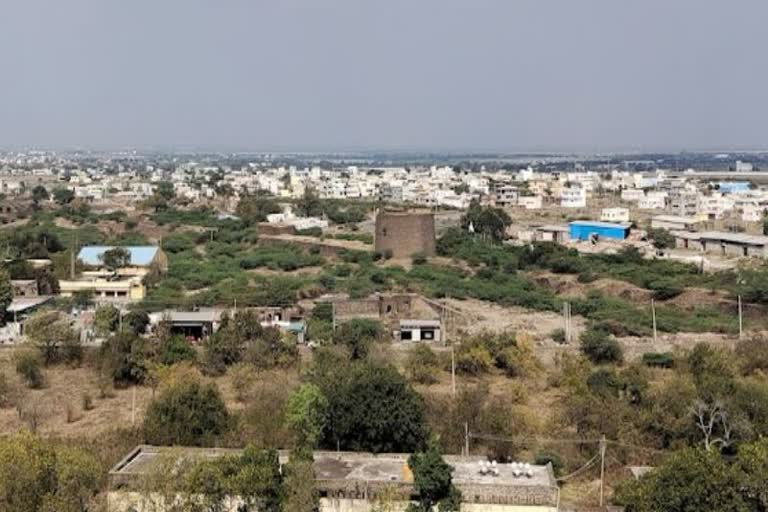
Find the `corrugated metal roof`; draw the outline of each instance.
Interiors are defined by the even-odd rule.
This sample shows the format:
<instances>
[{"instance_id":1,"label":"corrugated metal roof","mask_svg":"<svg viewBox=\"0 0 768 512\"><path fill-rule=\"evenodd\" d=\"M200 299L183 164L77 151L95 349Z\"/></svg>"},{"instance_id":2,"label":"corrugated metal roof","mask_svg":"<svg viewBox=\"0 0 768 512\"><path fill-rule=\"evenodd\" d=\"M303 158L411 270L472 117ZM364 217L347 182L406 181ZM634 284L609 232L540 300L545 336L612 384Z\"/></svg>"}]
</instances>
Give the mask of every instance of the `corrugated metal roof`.
<instances>
[{"instance_id":1,"label":"corrugated metal roof","mask_svg":"<svg viewBox=\"0 0 768 512\"><path fill-rule=\"evenodd\" d=\"M655 221L686 224L696 224L701 222L700 220L694 217L681 216L667 215L656 215L658 216L653 216L651 220Z\"/></svg>"},{"instance_id":2,"label":"corrugated metal roof","mask_svg":"<svg viewBox=\"0 0 768 512\"><path fill-rule=\"evenodd\" d=\"M24 297L14 298L6 310L10 313L22 312L39 306L53 299L53 296L40 296L36 297Z\"/></svg>"},{"instance_id":3,"label":"corrugated metal roof","mask_svg":"<svg viewBox=\"0 0 768 512\"><path fill-rule=\"evenodd\" d=\"M155 246L125 246L124 249L128 250L131 258L130 262L131 266L149 266L155 258L159 248ZM115 246L89 246L81 248L77 258L88 266L99 266L102 264L101 257L105 252L115 248Z\"/></svg>"},{"instance_id":4,"label":"corrugated metal roof","mask_svg":"<svg viewBox=\"0 0 768 512\"><path fill-rule=\"evenodd\" d=\"M768 237L762 236L751 235L740 233L735 233L714 231L700 233L700 239L720 241L762 246L768 245Z\"/></svg>"}]
</instances>

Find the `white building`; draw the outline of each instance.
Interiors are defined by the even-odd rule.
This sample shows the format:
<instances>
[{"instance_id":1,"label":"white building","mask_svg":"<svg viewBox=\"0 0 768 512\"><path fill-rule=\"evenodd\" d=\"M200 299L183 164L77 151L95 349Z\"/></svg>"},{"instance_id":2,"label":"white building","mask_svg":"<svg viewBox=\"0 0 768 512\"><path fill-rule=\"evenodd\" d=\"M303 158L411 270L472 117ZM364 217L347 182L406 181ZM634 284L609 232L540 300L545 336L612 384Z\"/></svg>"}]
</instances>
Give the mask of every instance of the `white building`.
<instances>
[{"instance_id":1,"label":"white building","mask_svg":"<svg viewBox=\"0 0 768 512\"><path fill-rule=\"evenodd\" d=\"M664 209L666 205L666 200L667 196L666 192L648 192L645 197L641 198L638 202L638 208L647 210L660 209Z\"/></svg>"},{"instance_id":2,"label":"white building","mask_svg":"<svg viewBox=\"0 0 768 512\"><path fill-rule=\"evenodd\" d=\"M517 202L518 206L525 208L527 210L532 210L541 209L543 205L543 200L541 196L519 196Z\"/></svg>"},{"instance_id":3,"label":"white building","mask_svg":"<svg viewBox=\"0 0 768 512\"><path fill-rule=\"evenodd\" d=\"M587 201L586 202L587 197L586 190L580 187L570 187L568 188L564 188L561 192L561 207L568 208L585 208Z\"/></svg>"},{"instance_id":4,"label":"white building","mask_svg":"<svg viewBox=\"0 0 768 512\"><path fill-rule=\"evenodd\" d=\"M641 189L633 188L629 188L631 189L626 189L622 190L621 195L621 200L631 202L636 202L645 197L645 191Z\"/></svg>"},{"instance_id":5,"label":"white building","mask_svg":"<svg viewBox=\"0 0 768 512\"><path fill-rule=\"evenodd\" d=\"M734 200L719 193L714 193L709 196L700 196L698 202L697 213L711 220L722 218L726 213L734 208Z\"/></svg>"},{"instance_id":6,"label":"white building","mask_svg":"<svg viewBox=\"0 0 768 512\"><path fill-rule=\"evenodd\" d=\"M612 208L606 208L602 209L601 214L600 220L604 222L629 222L630 217L630 213L628 208L618 207Z\"/></svg>"}]
</instances>

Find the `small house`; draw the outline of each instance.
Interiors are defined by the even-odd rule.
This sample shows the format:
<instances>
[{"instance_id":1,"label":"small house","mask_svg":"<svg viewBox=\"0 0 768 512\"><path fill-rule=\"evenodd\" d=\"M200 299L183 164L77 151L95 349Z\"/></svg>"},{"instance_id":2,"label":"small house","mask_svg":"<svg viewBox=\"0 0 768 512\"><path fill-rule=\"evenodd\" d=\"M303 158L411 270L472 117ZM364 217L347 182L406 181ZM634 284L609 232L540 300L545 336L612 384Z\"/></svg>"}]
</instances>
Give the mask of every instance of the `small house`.
<instances>
[{"instance_id":1,"label":"small house","mask_svg":"<svg viewBox=\"0 0 768 512\"><path fill-rule=\"evenodd\" d=\"M440 320L401 320L399 323L399 339L403 342L417 342L421 341L436 342L441 342L441 324Z\"/></svg>"}]
</instances>

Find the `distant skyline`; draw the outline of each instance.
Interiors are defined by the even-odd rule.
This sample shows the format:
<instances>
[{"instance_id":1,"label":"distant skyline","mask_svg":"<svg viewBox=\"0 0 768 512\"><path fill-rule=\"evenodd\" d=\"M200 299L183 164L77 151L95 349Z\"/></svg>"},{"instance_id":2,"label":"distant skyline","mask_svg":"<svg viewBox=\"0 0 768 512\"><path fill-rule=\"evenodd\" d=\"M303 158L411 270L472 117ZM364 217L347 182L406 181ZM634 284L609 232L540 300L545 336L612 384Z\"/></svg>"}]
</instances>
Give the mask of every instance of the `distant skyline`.
<instances>
[{"instance_id":1,"label":"distant skyline","mask_svg":"<svg viewBox=\"0 0 768 512\"><path fill-rule=\"evenodd\" d=\"M136 148L260 151L365 151L625 152L697 150L727 151L768 149L768 70L765 63L764 20L768 19L768 3L763 0L646 0L642 2L618 2L614 0L389 0L385 3L366 0L5 0L0 10L4 23L0 35L0 149L24 147L117 149Z\"/></svg>"}]
</instances>

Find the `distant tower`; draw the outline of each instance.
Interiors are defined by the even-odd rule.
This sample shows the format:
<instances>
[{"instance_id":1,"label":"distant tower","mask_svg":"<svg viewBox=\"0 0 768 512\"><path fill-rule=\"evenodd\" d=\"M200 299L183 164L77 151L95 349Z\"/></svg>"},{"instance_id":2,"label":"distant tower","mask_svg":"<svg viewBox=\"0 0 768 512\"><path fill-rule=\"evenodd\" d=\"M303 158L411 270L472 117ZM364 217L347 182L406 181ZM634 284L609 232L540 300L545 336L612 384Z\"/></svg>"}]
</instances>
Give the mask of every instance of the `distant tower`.
<instances>
[{"instance_id":1,"label":"distant tower","mask_svg":"<svg viewBox=\"0 0 768 512\"><path fill-rule=\"evenodd\" d=\"M408 258L417 253L421 253L427 256L434 256L436 252L434 214L430 212L416 211L412 212L402 211L387 211L382 209L377 213L375 225L375 250L383 254L390 253L395 258Z\"/></svg>"}]
</instances>

